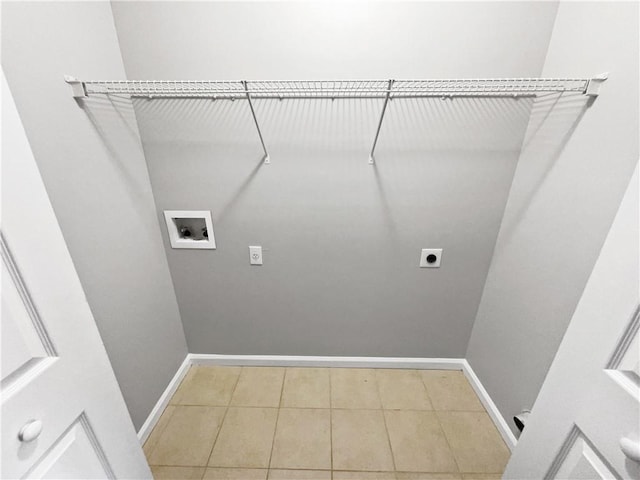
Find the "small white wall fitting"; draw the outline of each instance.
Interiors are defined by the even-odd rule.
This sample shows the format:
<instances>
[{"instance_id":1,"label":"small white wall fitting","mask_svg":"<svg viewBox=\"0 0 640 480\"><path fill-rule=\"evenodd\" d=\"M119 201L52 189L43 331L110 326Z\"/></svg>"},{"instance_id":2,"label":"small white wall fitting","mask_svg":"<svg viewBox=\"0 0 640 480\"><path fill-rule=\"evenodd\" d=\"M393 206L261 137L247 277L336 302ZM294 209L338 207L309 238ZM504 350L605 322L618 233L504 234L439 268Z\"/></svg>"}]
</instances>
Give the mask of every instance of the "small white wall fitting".
<instances>
[{"instance_id":1,"label":"small white wall fitting","mask_svg":"<svg viewBox=\"0 0 640 480\"><path fill-rule=\"evenodd\" d=\"M439 268L441 263L442 253L442 248L438 248L434 249L422 249L420 259L420 264L419 264L421 268Z\"/></svg>"},{"instance_id":2,"label":"small white wall fitting","mask_svg":"<svg viewBox=\"0 0 640 480\"><path fill-rule=\"evenodd\" d=\"M165 210L164 214L171 246L175 249L215 249L216 246L211 215L211 211L197 211Z\"/></svg>"},{"instance_id":3,"label":"small white wall fitting","mask_svg":"<svg viewBox=\"0 0 640 480\"><path fill-rule=\"evenodd\" d=\"M584 94L588 96L595 97L599 95L600 89L602 85L608 78L608 72L599 75L589 80Z\"/></svg>"},{"instance_id":4,"label":"small white wall fitting","mask_svg":"<svg viewBox=\"0 0 640 480\"><path fill-rule=\"evenodd\" d=\"M262 247L260 246L249 246L250 261L250 265L263 265Z\"/></svg>"},{"instance_id":5,"label":"small white wall fitting","mask_svg":"<svg viewBox=\"0 0 640 480\"><path fill-rule=\"evenodd\" d=\"M84 83L72 76L66 75L64 77L65 82L69 84L72 88L72 94L74 98L83 98L87 96L85 89Z\"/></svg>"}]
</instances>

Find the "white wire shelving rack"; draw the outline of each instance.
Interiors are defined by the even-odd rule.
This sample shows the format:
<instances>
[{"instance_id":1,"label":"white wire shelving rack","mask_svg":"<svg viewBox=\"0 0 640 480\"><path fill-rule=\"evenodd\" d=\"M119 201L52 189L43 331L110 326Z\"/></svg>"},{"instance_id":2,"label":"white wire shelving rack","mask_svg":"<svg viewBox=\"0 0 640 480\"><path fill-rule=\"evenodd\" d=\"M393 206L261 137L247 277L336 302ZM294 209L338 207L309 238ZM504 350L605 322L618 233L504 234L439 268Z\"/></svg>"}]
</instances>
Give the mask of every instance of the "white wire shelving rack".
<instances>
[{"instance_id":1,"label":"white wire shelving rack","mask_svg":"<svg viewBox=\"0 0 640 480\"><path fill-rule=\"evenodd\" d=\"M209 98L213 100L247 100L264 153L264 162L269 164L270 158L260 128L252 100L259 99L287 100L292 99L380 99L384 100L368 162L374 164L374 153L389 101L395 99L440 97L444 99L458 97L528 97L552 93L573 93L596 97L607 74L592 78L503 78L481 79L345 80L275 80L239 81L147 80L97 80L83 81L66 75L65 79L72 87L74 97L79 98L101 95L122 95L152 99L157 98Z\"/></svg>"}]
</instances>

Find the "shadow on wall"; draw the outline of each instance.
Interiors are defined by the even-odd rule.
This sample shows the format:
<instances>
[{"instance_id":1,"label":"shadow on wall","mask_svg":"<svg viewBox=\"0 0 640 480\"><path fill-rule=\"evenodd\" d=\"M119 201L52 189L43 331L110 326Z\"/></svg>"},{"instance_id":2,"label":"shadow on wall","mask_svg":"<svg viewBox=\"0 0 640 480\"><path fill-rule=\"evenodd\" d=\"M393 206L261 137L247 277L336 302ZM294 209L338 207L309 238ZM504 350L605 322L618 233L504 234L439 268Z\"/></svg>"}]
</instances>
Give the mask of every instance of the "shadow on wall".
<instances>
[{"instance_id":1,"label":"shadow on wall","mask_svg":"<svg viewBox=\"0 0 640 480\"><path fill-rule=\"evenodd\" d=\"M383 123L380 140L394 150L508 150L519 149L533 102L533 98L484 97L445 99L433 98L397 99L391 101ZM366 160L373 141L382 105L382 99L328 99L254 100L257 115L268 150L275 155L281 149L306 147L324 151L357 152ZM259 147L258 139L246 100L176 99L149 99L135 98L133 102L140 121L145 125L144 141L166 143L172 142L243 143L253 139Z\"/></svg>"},{"instance_id":2,"label":"shadow on wall","mask_svg":"<svg viewBox=\"0 0 640 480\"><path fill-rule=\"evenodd\" d=\"M235 146L255 142L256 154L247 156L247 164L251 166L250 170L245 169L243 178L239 179L239 183L234 183L234 189L225 196L225 203L216 209L214 219L216 224L223 221L226 216L231 213L247 191L261 169L264 165L263 154L247 102L243 100L181 99L148 99L136 98L132 101L143 129L143 138L150 144L171 144L177 149L186 144L205 147L212 142L221 147L223 151L233 152ZM191 168L190 159L180 155L175 155L175 162L182 162L187 169Z\"/></svg>"},{"instance_id":3,"label":"shadow on wall","mask_svg":"<svg viewBox=\"0 0 640 480\"><path fill-rule=\"evenodd\" d=\"M215 100L204 98L191 99L177 98L160 99L134 98L132 100L141 129L143 140L150 143L179 143L202 144L215 143L223 146L227 145L231 146L254 139L258 148L256 155L262 153L259 149L260 145L247 102L243 100ZM176 161L185 161L185 159L176 159Z\"/></svg>"},{"instance_id":4,"label":"shadow on wall","mask_svg":"<svg viewBox=\"0 0 640 480\"><path fill-rule=\"evenodd\" d=\"M416 175L432 175L435 180L443 170L451 171L451 165L443 169L438 163L444 155L448 162L468 162L472 154L479 162L492 160L481 155L510 154L519 151L528 122L533 98L469 97L449 99L432 98L414 99L396 99L391 102L384 119L376 153L378 164L372 168L380 199L391 232L395 229L384 182L384 177L393 182L411 182ZM275 100L255 100L256 113L273 165L266 168L278 168L281 159L295 157L296 164L288 163L286 168L310 170L321 181L340 183L340 178L349 178L364 166L371 170L367 163L382 105L382 99L352 99L322 100L317 99ZM208 166L201 165L181 148L189 144L189 152L201 148L210 151L209 161L218 162L222 169L232 155L235 168L243 164L242 178L233 178L234 189L225 193L223 202L216 209L216 222L223 220L245 194L262 168L262 151L248 105L245 100L177 99L138 99L133 100L145 144L176 151L173 162L180 162L185 168L206 171ZM401 170L390 168L397 161L405 162L407 168Z\"/></svg>"},{"instance_id":5,"label":"shadow on wall","mask_svg":"<svg viewBox=\"0 0 640 480\"><path fill-rule=\"evenodd\" d=\"M453 193L453 184L462 193L469 208L483 209L491 200L473 193L478 191L477 187L485 191L503 191L506 182L510 183L529 118L533 98L527 97L514 98L506 97L465 97L452 98L397 99L392 102L386 115L377 149L374 173L382 209L392 229L394 220L405 207L394 200L398 195L398 190L413 187L427 191L431 196L441 200L444 207ZM474 221L467 225L452 225L448 227L451 232L455 230L472 238L474 228L483 229L482 225ZM422 176L422 183L416 184L414 175ZM397 168L399 160L409 168Z\"/></svg>"},{"instance_id":6,"label":"shadow on wall","mask_svg":"<svg viewBox=\"0 0 640 480\"><path fill-rule=\"evenodd\" d=\"M155 210L148 197L149 183L139 180L147 177L147 173L139 170L144 167L144 163L130 161L131 155L135 153L144 156L138 131L135 114L130 98L115 96L102 96L98 95L82 99L75 99L79 106L85 113L96 133L100 138L109 156L113 161L111 165L114 169L114 174L118 176L119 181L112 184L117 186L122 185L122 194L128 196L131 200L130 204L137 210L137 218L145 228L137 229L142 236L155 232L154 217L149 215L150 208Z\"/></svg>"},{"instance_id":7,"label":"shadow on wall","mask_svg":"<svg viewBox=\"0 0 640 480\"><path fill-rule=\"evenodd\" d=\"M391 104L383 126L383 131L386 135L381 146L396 152L413 151L417 152L478 151L519 151L533 101L532 97L458 97L451 98L396 99ZM413 131L417 129L418 135Z\"/></svg>"},{"instance_id":8,"label":"shadow on wall","mask_svg":"<svg viewBox=\"0 0 640 480\"><path fill-rule=\"evenodd\" d=\"M527 216L527 212L534 202L540 190L556 165L559 158L594 98L579 94L560 94L539 95L533 105L519 160L518 174L514 182L526 181L528 185L519 184L513 187L501 229L500 242L508 243L519 223ZM496 249L497 259L500 254L501 249Z\"/></svg>"}]
</instances>

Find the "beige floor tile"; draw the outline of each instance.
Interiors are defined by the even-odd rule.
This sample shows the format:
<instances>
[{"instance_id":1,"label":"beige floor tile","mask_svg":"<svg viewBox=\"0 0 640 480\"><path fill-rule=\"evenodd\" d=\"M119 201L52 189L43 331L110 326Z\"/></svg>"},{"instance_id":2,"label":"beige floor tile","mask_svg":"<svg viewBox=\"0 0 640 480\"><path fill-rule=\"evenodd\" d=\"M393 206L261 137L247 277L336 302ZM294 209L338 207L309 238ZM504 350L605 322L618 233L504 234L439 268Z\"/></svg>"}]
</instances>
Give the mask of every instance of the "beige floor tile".
<instances>
[{"instance_id":1,"label":"beige floor tile","mask_svg":"<svg viewBox=\"0 0 640 480\"><path fill-rule=\"evenodd\" d=\"M333 468L337 470L388 471L393 471L394 467L385 428L382 410L332 410L332 432Z\"/></svg>"},{"instance_id":2,"label":"beige floor tile","mask_svg":"<svg viewBox=\"0 0 640 480\"><path fill-rule=\"evenodd\" d=\"M440 422L452 449L461 472L486 473L502 473L511 454L488 415L483 412L437 412Z\"/></svg>"},{"instance_id":3,"label":"beige floor tile","mask_svg":"<svg viewBox=\"0 0 640 480\"><path fill-rule=\"evenodd\" d=\"M281 408L278 418L271 459L270 468L293 469L331 469L330 409L291 409Z\"/></svg>"},{"instance_id":4,"label":"beige floor tile","mask_svg":"<svg viewBox=\"0 0 640 480\"><path fill-rule=\"evenodd\" d=\"M416 472L396 472L397 480L461 480L462 478L460 474L450 473L438 473Z\"/></svg>"},{"instance_id":5,"label":"beige floor tile","mask_svg":"<svg viewBox=\"0 0 640 480\"><path fill-rule=\"evenodd\" d=\"M225 420L215 445L208 466L225 467L268 468L278 410L273 408L238 408L230 407L226 415Z\"/></svg>"},{"instance_id":6,"label":"beige floor tile","mask_svg":"<svg viewBox=\"0 0 640 480\"><path fill-rule=\"evenodd\" d=\"M231 400L231 405L238 406L279 407L285 369L277 367L243 367L234 393Z\"/></svg>"},{"instance_id":7,"label":"beige floor tile","mask_svg":"<svg viewBox=\"0 0 640 480\"><path fill-rule=\"evenodd\" d=\"M206 472L202 480L266 480L268 469L256 469L234 468L207 468Z\"/></svg>"},{"instance_id":8,"label":"beige floor tile","mask_svg":"<svg viewBox=\"0 0 640 480\"><path fill-rule=\"evenodd\" d=\"M190 370L185 379L172 399L172 403L182 405L197 405L228 406L235 386L241 371L241 367L218 367L194 366Z\"/></svg>"},{"instance_id":9,"label":"beige floor tile","mask_svg":"<svg viewBox=\"0 0 640 480\"><path fill-rule=\"evenodd\" d=\"M224 407L176 406L167 424L150 456L149 463L153 465L178 466L205 466L210 452L223 419L225 411Z\"/></svg>"},{"instance_id":10,"label":"beige floor tile","mask_svg":"<svg viewBox=\"0 0 640 480\"><path fill-rule=\"evenodd\" d=\"M151 469L154 480L201 480L203 476L205 469L204 467L181 467L159 466L152 466Z\"/></svg>"},{"instance_id":11,"label":"beige floor tile","mask_svg":"<svg viewBox=\"0 0 640 480\"><path fill-rule=\"evenodd\" d=\"M350 471L333 471L333 480L396 480L396 474L393 472L368 472L362 471L358 472Z\"/></svg>"},{"instance_id":12,"label":"beige floor tile","mask_svg":"<svg viewBox=\"0 0 640 480\"><path fill-rule=\"evenodd\" d=\"M465 473L462 477L463 480L501 480L502 478L502 474L493 474L471 473Z\"/></svg>"},{"instance_id":13,"label":"beige floor tile","mask_svg":"<svg viewBox=\"0 0 640 480\"><path fill-rule=\"evenodd\" d=\"M404 409L431 410L433 409L425 388L418 371L412 370L390 369L380 369L376 371L378 387L383 408L388 409Z\"/></svg>"},{"instance_id":14,"label":"beige floor tile","mask_svg":"<svg viewBox=\"0 0 640 480\"><path fill-rule=\"evenodd\" d=\"M454 457L443 431L434 412L422 411L407 411L385 410L385 418L397 471L416 472L458 472Z\"/></svg>"},{"instance_id":15,"label":"beige floor tile","mask_svg":"<svg viewBox=\"0 0 640 480\"><path fill-rule=\"evenodd\" d=\"M331 378L331 408L361 409L359 408L376 409L381 408L376 382L375 370L371 369L358 369L336 368L330 370Z\"/></svg>"},{"instance_id":16,"label":"beige floor tile","mask_svg":"<svg viewBox=\"0 0 640 480\"><path fill-rule=\"evenodd\" d=\"M286 368L281 407L314 408L330 408L330 388L329 369L323 368Z\"/></svg>"},{"instance_id":17,"label":"beige floor tile","mask_svg":"<svg viewBox=\"0 0 640 480\"><path fill-rule=\"evenodd\" d=\"M268 477L269 480L331 480L331 470L294 470L274 469L270 469Z\"/></svg>"},{"instance_id":18,"label":"beige floor tile","mask_svg":"<svg viewBox=\"0 0 640 480\"><path fill-rule=\"evenodd\" d=\"M483 407L469 383L461 371L451 370L423 370L421 373L427 392L435 410L476 411L484 411Z\"/></svg>"},{"instance_id":19,"label":"beige floor tile","mask_svg":"<svg viewBox=\"0 0 640 480\"><path fill-rule=\"evenodd\" d=\"M175 409L175 406L168 405L165 409L145 443L143 447L143 450L148 461L150 460L150 456L160 437L167 425Z\"/></svg>"}]
</instances>

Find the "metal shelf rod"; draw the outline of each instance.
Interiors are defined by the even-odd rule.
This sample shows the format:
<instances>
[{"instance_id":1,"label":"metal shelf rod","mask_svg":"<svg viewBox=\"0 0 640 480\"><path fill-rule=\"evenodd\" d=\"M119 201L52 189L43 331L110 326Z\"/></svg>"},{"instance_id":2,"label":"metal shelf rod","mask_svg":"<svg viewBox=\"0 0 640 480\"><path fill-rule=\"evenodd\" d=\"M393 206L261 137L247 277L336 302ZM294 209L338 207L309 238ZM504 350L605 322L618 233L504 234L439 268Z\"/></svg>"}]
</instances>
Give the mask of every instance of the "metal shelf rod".
<instances>
[{"instance_id":1,"label":"metal shelf rod","mask_svg":"<svg viewBox=\"0 0 640 480\"><path fill-rule=\"evenodd\" d=\"M253 119L257 129L259 137L264 153L264 164L270 164L270 158L266 148L265 144L255 112L247 82L243 80L242 84L244 88Z\"/></svg>"},{"instance_id":2,"label":"metal shelf rod","mask_svg":"<svg viewBox=\"0 0 640 480\"><path fill-rule=\"evenodd\" d=\"M390 97L394 81L392 78L388 82L388 86L385 99L383 105L375 136L369 157L369 164L373 164L375 162L374 155L375 149L381 129L385 113Z\"/></svg>"}]
</instances>

